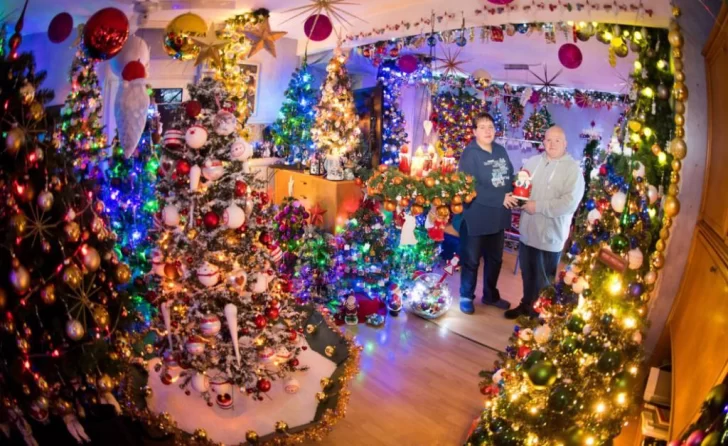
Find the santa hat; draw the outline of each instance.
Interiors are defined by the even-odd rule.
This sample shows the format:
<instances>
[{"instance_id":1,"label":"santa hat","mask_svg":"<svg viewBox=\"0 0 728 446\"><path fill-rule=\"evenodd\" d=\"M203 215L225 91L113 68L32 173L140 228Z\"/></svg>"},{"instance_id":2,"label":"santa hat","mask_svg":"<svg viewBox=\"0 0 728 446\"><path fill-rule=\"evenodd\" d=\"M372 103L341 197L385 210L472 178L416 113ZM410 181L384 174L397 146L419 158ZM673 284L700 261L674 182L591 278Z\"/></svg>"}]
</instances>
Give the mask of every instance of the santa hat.
<instances>
[{"instance_id":1,"label":"santa hat","mask_svg":"<svg viewBox=\"0 0 728 446\"><path fill-rule=\"evenodd\" d=\"M527 169L522 169L519 171L519 175L521 172L525 172L525 173L529 175L527 176L531 176L530 170L529 172Z\"/></svg>"}]
</instances>

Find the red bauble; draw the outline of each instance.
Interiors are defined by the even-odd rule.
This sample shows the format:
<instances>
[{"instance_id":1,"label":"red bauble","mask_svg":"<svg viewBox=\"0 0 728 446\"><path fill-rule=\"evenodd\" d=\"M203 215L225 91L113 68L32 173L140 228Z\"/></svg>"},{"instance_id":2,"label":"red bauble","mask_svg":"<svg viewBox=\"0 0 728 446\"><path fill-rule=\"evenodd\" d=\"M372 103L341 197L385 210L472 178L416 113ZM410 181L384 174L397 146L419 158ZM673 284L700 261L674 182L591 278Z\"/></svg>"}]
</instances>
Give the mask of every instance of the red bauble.
<instances>
[{"instance_id":1,"label":"red bauble","mask_svg":"<svg viewBox=\"0 0 728 446\"><path fill-rule=\"evenodd\" d=\"M268 245L272 242L272 237L269 233L265 232L264 232L260 235L259 240L262 244L263 244L267 246Z\"/></svg>"},{"instance_id":2,"label":"red bauble","mask_svg":"<svg viewBox=\"0 0 728 446\"><path fill-rule=\"evenodd\" d=\"M276 308L267 308L265 311L265 317L273 321L277 320L279 317L279 310Z\"/></svg>"},{"instance_id":3,"label":"red bauble","mask_svg":"<svg viewBox=\"0 0 728 446\"><path fill-rule=\"evenodd\" d=\"M271 383L269 380L265 379L260 379L257 383L256 387L259 391L264 392L268 392L271 388Z\"/></svg>"},{"instance_id":4,"label":"red bauble","mask_svg":"<svg viewBox=\"0 0 728 446\"><path fill-rule=\"evenodd\" d=\"M191 169L190 163L186 160L179 160L176 166L176 170L179 175L188 175Z\"/></svg>"},{"instance_id":5,"label":"red bauble","mask_svg":"<svg viewBox=\"0 0 728 446\"><path fill-rule=\"evenodd\" d=\"M272 301L271 299L270 306L272 308L279 308L280 304L278 300L274 299Z\"/></svg>"},{"instance_id":6,"label":"red bauble","mask_svg":"<svg viewBox=\"0 0 728 446\"><path fill-rule=\"evenodd\" d=\"M206 228L209 230L215 229L219 224L220 220L220 218L216 213L212 211L208 211L204 216L203 218L203 222Z\"/></svg>"},{"instance_id":7,"label":"red bauble","mask_svg":"<svg viewBox=\"0 0 728 446\"><path fill-rule=\"evenodd\" d=\"M260 200L263 205L267 204L269 201L269 197L267 193L265 192L260 192L259 196Z\"/></svg>"},{"instance_id":8,"label":"red bauble","mask_svg":"<svg viewBox=\"0 0 728 446\"><path fill-rule=\"evenodd\" d=\"M293 330L292 329L289 333L289 341L294 342L297 340L298 336L297 332Z\"/></svg>"},{"instance_id":9,"label":"red bauble","mask_svg":"<svg viewBox=\"0 0 728 446\"><path fill-rule=\"evenodd\" d=\"M583 59L583 55L578 46L572 43L566 43L559 48L558 54L559 60L564 67L568 69L574 69L578 68L581 64Z\"/></svg>"},{"instance_id":10,"label":"red bauble","mask_svg":"<svg viewBox=\"0 0 728 446\"><path fill-rule=\"evenodd\" d=\"M600 166L599 171L599 175L602 176L607 176L608 172L607 170L607 166L603 164L603 165Z\"/></svg>"},{"instance_id":11,"label":"red bauble","mask_svg":"<svg viewBox=\"0 0 728 446\"><path fill-rule=\"evenodd\" d=\"M100 10L93 14L84 27L83 32L83 40L84 46L89 57L96 59L108 60L120 52L129 35L129 22L127 16L117 8L109 7Z\"/></svg>"},{"instance_id":12,"label":"red bauble","mask_svg":"<svg viewBox=\"0 0 728 446\"><path fill-rule=\"evenodd\" d=\"M247 191L247 185L245 182L241 181L236 181L235 186L235 194L237 197L241 197L245 195Z\"/></svg>"},{"instance_id":13,"label":"red bauble","mask_svg":"<svg viewBox=\"0 0 728 446\"><path fill-rule=\"evenodd\" d=\"M47 32L50 42L58 44L66 40L70 35L73 29L73 18L68 12L64 12L55 16L50 23Z\"/></svg>"},{"instance_id":14,"label":"red bauble","mask_svg":"<svg viewBox=\"0 0 728 446\"><path fill-rule=\"evenodd\" d=\"M257 315L254 320L254 323L257 329L262 329L267 325L267 321L264 315Z\"/></svg>"},{"instance_id":15,"label":"red bauble","mask_svg":"<svg viewBox=\"0 0 728 446\"><path fill-rule=\"evenodd\" d=\"M300 361L296 358L294 358L289 361L290 365L294 367L298 367L300 363Z\"/></svg>"},{"instance_id":16,"label":"red bauble","mask_svg":"<svg viewBox=\"0 0 728 446\"><path fill-rule=\"evenodd\" d=\"M519 359L522 358L523 358L531 352L531 348L530 348L527 346L523 345L518 348L517 355Z\"/></svg>"},{"instance_id":17,"label":"red bauble","mask_svg":"<svg viewBox=\"0 0 728 446\"><path fill-rule=\"evenodd\" d=\"M314 41L322 41L326 39L331 35L333 28L332 23L328 16L321 14L313 14L304 22L304 29L305 35Z\"/></svg>"},{"instance_id":18,"label":"red bauble","mask_svg":"<svg viewBox=\"0 0 728 446\"><path fill-rule=\"evenodd\" d=\"M124 67L121 74L122 79L126 81L132 81L137 79L141 79L146 77L146 70L143 64L139 61L129 61Z\"/></svg>"},{"instance_id":19,"label":"red bauble","mask_svg":"<svg viewBox=\"0 0 728 446\"><path fill-rule=\"evenodd\" d=\"M197 117L200 113L202 109L200 102L196 100L192 100L185 103L185 112L189 118L193 119Z\"/></svg>"}]
</instances>

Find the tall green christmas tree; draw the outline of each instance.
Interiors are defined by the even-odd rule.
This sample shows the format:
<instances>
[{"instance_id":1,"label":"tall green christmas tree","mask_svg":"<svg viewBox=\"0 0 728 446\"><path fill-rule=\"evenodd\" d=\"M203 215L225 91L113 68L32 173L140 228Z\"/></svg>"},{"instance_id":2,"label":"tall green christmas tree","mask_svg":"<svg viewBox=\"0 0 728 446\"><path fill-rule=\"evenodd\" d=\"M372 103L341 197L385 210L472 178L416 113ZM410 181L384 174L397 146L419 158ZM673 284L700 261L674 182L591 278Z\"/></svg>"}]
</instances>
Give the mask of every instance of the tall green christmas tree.
<instances>
[{"instance_id":1,"label":"tall green christmas tree","mask_svg":"<svg viewBox=\"0 0 728 446\"><path fill-rule=\"evenodd\" d=\"M531 114L531 115L524 125L523 131L526 140L542 142L546 132L550 127L554 125L550 114L547 107L543 106L537 111Z\"/></svg>"},{"instance_id":2,"label":"tall green christmas tree","mask_svg":"<svg viewBox=\"0 0 728 446\"><path fill-rule=\"evenodd\" d=\"M481 391L486 397L486 408L468 441L468 445L542 445L557 446L608 445L620 433L628 413L634 408L640 393L638 378L644 354L642 343L647 324L648 303L657 279L657 271L664 265L665 229L677 212L674 196L678 189L671 184L663 204L657 189L670 183L670 157L663 153L656 157L654 147L664 147L672 132L664 124L674 122L667 95L654 99L650 93L660 85L673 85L671 72L657 69L659 60L669 60L670 47L665 30L654 30L635 44L640 46L638 61L648 70L646 76L634 75L635 91L642 93L630 108L628 119L620 129L623 147L612 149L598 169L598 177L593 179L584 205L587 211L577 217L572 243L568 248L567 267L552 285L542 291L534 306L540 314L540 320L520 320L505 351L492 369L482 373Z\"/></svg>"},{"instance_id":3,"label":"tall green christmas tree","mask_svg":"<svg viewBox=\"0 0 728 446\"><path fill-rule=\"evenodd\" d=\"M294 71L285 94L285 98L278 116L271 129L275 144L283 147L285 151L287 164L294 164L302 162L308 159L313 151L313 142L311 136L311 128L315 119L315 107L318 102L318 90L313 87L313 77L305 60L303 64Z\"/></svg>"},{"instance_id":4,"label":"tall green christmas tree","mask_svg":"<svg viewBox=\"0 0 728 446\"><path fill-rule=\"evenodd\" d=\"M473 138L472 127L472 121L476 114L481 111L482 101L474 94L466 90L462 89L455 93L446 90L432 97L433 111L431 119L436 125L442 150L447 154L451 154L458 158L462 151Z\"/></svg>"},{"instance_id":5,"label":"tall green christmas tree","mask_svg":"<svg viewBox=\"0 0 728 446\"><path fill-rule=\"evenodd\" d=\"M311 130L311 134L317 151L325 155L332 155L341 156L351 152L357 148L360 140L360 131L351 86L351 82L345 65L346 57L338 51L327 65L327 77L321 88L321 96L316 111L316 117L315 122Z\"/></svg>"},{"instance_id":6,"label":"tall green christmas tree","mask_svg":"<svg viewBox=\"0 0 728 446\"><path fill-rule=\"evenodd\" d=\"M401 90L404 74L397 68L392 61L381 66L378 71L377 80L379 84L383 86L383 110L382 114L383 124L382 158L381 161L385 164L396 164L399 160L400 149L406 144L408 134L405 130L406 122L400 104Z\"/></svg>"}]
</instances>

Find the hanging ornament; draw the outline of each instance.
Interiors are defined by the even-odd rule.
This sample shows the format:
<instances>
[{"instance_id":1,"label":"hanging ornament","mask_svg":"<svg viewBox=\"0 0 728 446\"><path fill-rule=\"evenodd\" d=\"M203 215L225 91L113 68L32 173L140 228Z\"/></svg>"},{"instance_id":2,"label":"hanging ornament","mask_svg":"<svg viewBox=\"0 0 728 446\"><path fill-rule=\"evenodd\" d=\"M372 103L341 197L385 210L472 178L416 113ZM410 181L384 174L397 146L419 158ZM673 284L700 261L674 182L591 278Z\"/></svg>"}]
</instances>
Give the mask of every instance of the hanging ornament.
<instances>
[{"instance_id":1,"label":"hanging ornament","mask_svg":"<svg viewBox=\"0 0 728 446\"><path fill-rule=\"evenodd\" d=\"M226 208L223 214L223 224L231 229L238 229L244 224L245 220L245 214L242 208L241 208L235 204L233 204Z\"/></svg>"},{"instance_id":2,"label":"hanging ornament","mask_svg":"<svg viewBox=\"0 0 728 446\"><path fill-rule=\"evenodd\" d=\"M176 129L171 129L164 132L163 143L166 148L171 151L176 151L180 149L184 146L185 142L185 133L180 130Z\"/></svg>"},{"instance_id":3,"label":"hanging ornament","mask_svg":"<svg viewBox=\"0 0 728 446\"><path fill-rule=\"evenodd\" d=\"M53 305L56 301L56 295L55 288L54 284L49 284L42 288L40 294L42 302L47 305Z\"/></svg>"},{"instance_id":4,"label":"hanging ornament","mask_svg":"<svg viewBox=\"0 0 728 446\"><path fill-rule=\"evenodd\" d=\"M80 321L74 319L67 321L65 328L65 332L69 339L74 341L78 341L82 339L85 334L85 330L83 326Z\"/></svg>"},{"instance_id":5,"label":"hanging ornament","mask_svg":"<svg viewBox=\"0 0 728 446\"><path fill-rule=\"evenodd\" d=\"M313 41L322 41L327 39L331 34L333 30L333 26L331 21L328 16L321 14L315 14L308 17L304 24L304 32L307 37Z\"/></svg>"},{"instance_id":6,"label":"hanging ornament","mask_svg":"<svg viewBox=\"0 0 728 446\"><path fill-rule=\"evenodd\" d=\"M558 52L558 56L559 60L564 67L568 69L575 69L579 67L582 63L583 57L582 53L578 46L572 43L566 43L559 48Z\"/></svg>"},{"instance_id":7,"label":"hanging ornament","mask_svg":"<svg viewBox=\"0 0 728 446\"><path fill-rule=\"evenodd\" d=\"M12 127L7 133L5 141L5 150L12 156L18 153L20 149L25 143L25 132L21 128L17 127Z\"/></svg>"},{"instance_id":8,"label":"hanging ornament","mask_svg":"<svg viewBox=\"0 0 728 446\"><path fill-rule=\"evenodd\" d=\"M237 318L238 310L236 306L231 303L227 303L224 308L224 313L228 326L233 344L234 350L235 355L238 366L240 366L241 360L239 345L238 322Z\"/></svg>"},{"instance_id":9,"label":"hanging ornament","mask_svg":"<svg viewBox=\"0 0 728 446\"><path fill-rule=\"evenodd\" d=\"M243 181L237 180L235 184L235 196L238 197L242 197L246 195L247 189L247 184Z\"/></svg>"},{"instance_id":10,"label":"hanging ornament","mask_svg":"<svg viewBox=\"0 0 728 446\"><path fill-rule=\"evenodd\" d=\"M101 258L97 250L90 246L86 245L81 249L82 257L82 262L84 266L87 270L91 272L95 272L100 267L101 263Z\"/></svg>"},{"instance_id":11,"label":"hanging ornament","mask_svg":"<svg viewBox=\"0 0 728 446\"><path fill-rule=\"evenodd\" d=\"M206 143L208 138L208 133L206 129L201 125L195 124L188 129L185 135L185 141L188 147L195 149L199 149L203 147Z\"/></svg>"},{"instance_id":12,"label":"hanging ornament","mask_svg":"<svg viewBox=\"0 0 728 446\"><path fill-rule=\"evenodd\" d=\"M208 211L203 217L203 222L205 226L208 230L212 230L218 227L220 221L220 217L213 211Z\"/></svg>"},{"instance_id":13,"label":"hanging ornament","mask_svg":"<svg viewBox=\"0 0 728 446\"><path fill-rule=\"evenodd\" d=\"M651 185L647 185L647 194L648 200L650 204L654 204L658 199L659 198L659 194L658 190L655 186Z\"/></svg>"},{"instance_id":14,"label":"hanging ornament","mask_svg":"<svg viewBox=\"0 0 728 446\"><path fill-rule=\"evenodd\" d=\"M627 197L625 193L620 191L612 195L611 201L611 205L615 212L619 213L623 213L626 203Z\"/></svg>"},{"instance_id":15,"label":"hanging ornament","mask_svg":"<svg viewBox=\"0 0 728 446\"><path fill-rule=\"evenodd\" d=\"M237 138L230 146L230 159L234 161L246 161L253 156L253 149L252 145L248 143L245 139L241 138Z\"/></svg>"},{"instance_id":16,"label":"hanging ornament","mask_svg":"<svg viewBox=\"0 0 728 446\"><path fill-rule=\"evenodd\" d=\"M219 267L206 261L196 270L197 277L200 283L204 286L208 288L215 286L218 283L220 274Z\"/></svg>"},{"instance_id":17,"label":"hanging ornament","mask_svg":"<svg viewBox=\"0 0 728 446\"><path fill-rule=\"evenodd\" d=\"M407 54L400 57L397 61L397 67L402 71L407 74L414 73L418 69L419 65L419 61L415 55Z\"/></svg>"},{"instance_id":18,"label":"hanging ornament","mask_svg":"<svg viewBox=\"0 0 728 446\"><path fill-rule=\"evenodd\" d=\"M101 305L93 305L91 312L94 323L99 327L104 328L108 327L110 321L110 317L108 311Z\"/></svg>"},{"instance_id":19,"label":"hanging ornament","mask_svg":"<svg viewBox=\"0 0 728 446\"><path fill-rule=\"evenodd\" d=\"M208 28L205 22L200 16L191 13L187 13L176 17L166 26L163 42L163 46L167 54L175 59L184 60L191 60L196 58L200 51L199 46L194 42L193 38L201 38L205 36Z\"/></svg>"},{"instance_id":20,"label":"hanging ornament","mask_svg":"<svg viewBox=\"0 0 728 446\"><path fill-rule=\"evenodd\" d=\"M190 191L194 192L198 189L200 181L202 171L199 166L196 165L191 167L189 173Z\"/></svg>"},{"instance_id":21,"label":"hanging ornament","mask_svg":"<svg viewBox=\"0 0 728 446\"><path fill-rule=\"evenodd\" d=\"M184 105L186 115L191 119L195 119L200 114L202 110L202 106L200 102L196 100L189 100Z\"/></svg>"},{"instance_id":22,"label":"hanging ornament","mask_svg":"<svg viewBox=\"0 0 728 446\"><path fill-rule=\"evenodd\" d=\"M83 275L79 268L75 265L71 264L64 269L62 279L65 284L72 288L76 288L80 287L83 279Z\"/></svg>"},{"instance_id":23,"label":"hanging ornament","mask_svg":"<svg viewBox=\"0 0 728 446\"><path fill-rule=\"evenodd\" d=\"M224 175L225 171L222 161L217 160L213 159L207 159L204 163L202 169L202 176L209 181L215 181L219 179Z\"/></svg>"},{"instance_id":24,"label":"hanging ornament","mask_svg":"<svg viewBox=\"0 0 728 446\"><path fill-rule=\"evenodd\" d=\"M214 314L207 314L201 318L199 325L202 335L206 337L213 337L217 335L220 331L221 327L221 322L218 316Z\"/></svg>"},{"instance_id":25,"label":"hanging ornament","mask_svg":"<svg viewBox=\"0 0 728 446\"><path fill-rule=\"evenodd\" d=\"M236 131L238 121L232 113L226 110L220 110L216 115L213 122L213 126L215 133L221 136L227 136L231 134Z\"/></svg>"},{"instance_id":26,"label":"hanging ornament","mask_svg":"<svg viewBox=\"0 0 728 446\"><path fill-rule=\"evenodd\" d=\"M114 278L117 283L122 285L128 283L131 278L131 271L128 265L121 263L115 268L114 273Z\"/></svg>"},{"instance_id":27,"label":"hanging ornament","mask_svg":"<svg viewBox=\"0 0 728 446\"><path fill-rule=\"evenodd\" d=\"M250 51L247 57L250 58L263 49L269 52L274 58L276 55L275 42L287 34L287 32L271 31L269 22L266 17L263 22L258 27L258 29L244 32L246 39L250 41L251 45Z\"/></svg>"},{"instance_id":28,"label":"hanging ornament","mask_svg":"<svg viewBox=\"0 0 728 446\"><path fill-rule=\"evenodd\" d=\"M171 204L165 206L162 211L162 219L165 225L171 227L175 227L179 226L180 221L180 217L179 212L176 206Z\"/></svg>"},{"instance_id":29,"label":"hanging ornament","mask_svg":"<svg viewBox=\"0 0 728 446\"><path fill-rule=\"evenodd\" d=\"M89 56L94 59L108 60L121 51L129 35L129 24L127 16L117 8L110 7L99 10L91 16L83 28L83 36L84 48Z\"/></svg>"},{"instance_id":30,"label":"hanging ornament","mask_svg":"<svg viewBox=\"0 0 728 446\"><path fill-rule=\"evenodd\" d=\"M50 41L55 44L61 43L68 38L73 30L73 17L67 11L56 15L49 24L47 34Z\"/></svg>"},{"instance_id":31,"label":"hanging ornament","mask_svg":"<svg viewBox=\"0 0 728 446\"><path fill-rule=\"evenodd\" d=\"M185 343L185 349L190 355L194 356L198 356L204 353L206 343L204 339L195 335L191 335Z\"/></svg>"},{"instance_id":32,"label":"hanging ornament","mask_svg":"<svg viewBox=\"0 0 728 446\"><path fill-rule=\"evenodd\" d=\"M144 73L148 71L150 59L150 49L145 40L135 35L131 35L121 50L109 63L111 70L117 77L122 77L122 73L130 62L138 62L144 70Z\"/></svg>"},{"instance_id":33,"label":"hanging ornament","mask_svg":"<svg viewBox=\"0 0 728 446\"><path fill-rule=\"evenodd\" d=\"M229 42L229 41L218 39L214 23L209 27L205 36L203 37L192 37L192 40L199 49L199 51L195 61L195 66L198 66L208 61L212 67L222 68L222 62L220 56L223 51L223 49Z\"/></svg>"},{"instance_id":34,"label":"hanging ornament","mask_svg":"<svg viewBox=\"0 0 728 446\"><path fill-rule=\"evenodd\" d=\"M20 295L24 295L28 290L30 286L30 275L29 271L16 260L13 260L13 267L10 272L10 281L12 286L16 293Z\"/></svg>"}]
</instances>

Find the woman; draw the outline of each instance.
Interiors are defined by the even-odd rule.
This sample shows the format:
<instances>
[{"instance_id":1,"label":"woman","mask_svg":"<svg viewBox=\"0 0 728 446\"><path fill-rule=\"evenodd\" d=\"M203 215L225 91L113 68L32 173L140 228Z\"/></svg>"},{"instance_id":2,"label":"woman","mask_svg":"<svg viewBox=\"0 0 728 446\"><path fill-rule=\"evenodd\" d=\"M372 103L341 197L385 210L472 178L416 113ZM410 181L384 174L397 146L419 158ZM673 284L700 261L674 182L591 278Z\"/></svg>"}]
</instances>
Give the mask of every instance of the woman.
<instances>
[{"instance_id":1,"label":"woman","mask_svg":"<svg viewBox=\"0 0 728 446\"><path fill-rule=\"evenodd\" d=\"M464 210L462 222L459 229L460 237L460 255L462 263L460 294L460 308L463 313L474 314L474 296L477 283L477 274L481 256L485 261L483 278L484 282L482 303L506 310L510 308L510 304L501 298L497 286L497 282L501 268L504 244L504 232L511 224L511 209L518 206L517 199L512 196L512 186L513 168L505 148L493 142L495 138L495 128L493 116L483 112L474 118L474 139L463 151L459 164L459 170L475 178L477 196Z\"/></svg>"}]
</instances>

